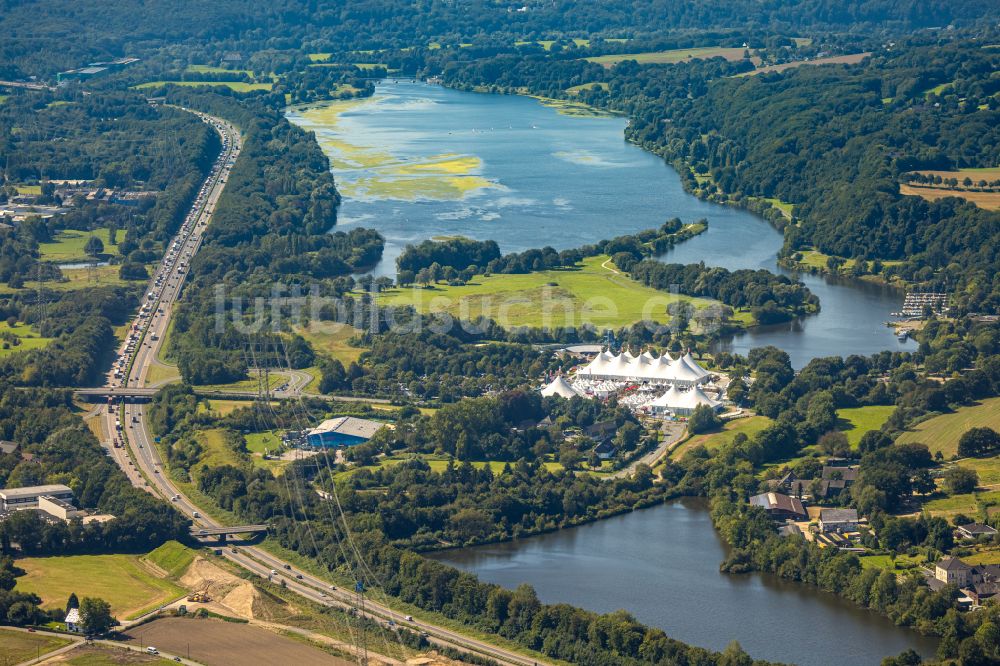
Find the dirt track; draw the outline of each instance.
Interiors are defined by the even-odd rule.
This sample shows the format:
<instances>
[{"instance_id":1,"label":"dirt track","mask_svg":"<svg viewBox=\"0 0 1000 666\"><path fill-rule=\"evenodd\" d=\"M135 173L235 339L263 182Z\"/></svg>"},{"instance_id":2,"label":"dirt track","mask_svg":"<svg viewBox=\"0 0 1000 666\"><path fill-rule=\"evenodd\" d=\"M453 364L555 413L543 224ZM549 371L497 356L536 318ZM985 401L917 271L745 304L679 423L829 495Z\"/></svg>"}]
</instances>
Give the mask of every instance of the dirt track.
<instances>
[{"instance_id":1,"label":"dirt track","mask_svg":"<svg viewBox=\"0 0 1000 666\"><path fill-rule=\"evenodd\" d=\"M184 656L190 654L191 659L210 666L270 666L274 664L294 664L298 666L349 666L353 663L327 654L321 650L258 627L212 619L174 618L164 618L155 620L129 632L129 643L144 646L154 646L162 650Z\"/></svg>"}]
</instances>

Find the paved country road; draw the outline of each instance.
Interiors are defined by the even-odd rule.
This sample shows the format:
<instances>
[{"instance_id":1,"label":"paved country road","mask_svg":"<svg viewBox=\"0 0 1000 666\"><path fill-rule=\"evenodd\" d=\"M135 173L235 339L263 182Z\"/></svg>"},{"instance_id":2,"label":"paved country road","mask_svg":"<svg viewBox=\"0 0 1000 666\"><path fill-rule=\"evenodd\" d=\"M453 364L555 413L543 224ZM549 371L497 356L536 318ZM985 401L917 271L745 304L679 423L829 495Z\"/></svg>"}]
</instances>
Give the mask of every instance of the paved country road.
<instances>
[{"instance_id":1,"label":"paved country road","mask_svg":"<svg viewBox=\"0 0 1000 666\"><path fill-rule=\"evenodd\" d=\"M154 364L163 341L173 305L181 295L190 260L198 250L230 171L242 148L242 139L234 126L218 118L191 111L215 127L223 138L223 149L185 222L151 282L144 303L144 311L137 316L115 362L120 374L109 373L106 388L142 387L149 368ZM117 411L101 408L113 441L108 450L133 484L170 501L199 528L222 527L172 484L153 440L141 404L123 403ZM336 589L328 582L294 567L257 546L221 550L228 560L264 578L282 582L287 588L318 604L348 608L354 608L354 592ZM427 632L430 643L470 652L513 666L546 666L544 662L421 620L409 620L408 616L365 598L366 615L375 620L388 621L417 632ZM303 378L297 377L294 388L301 389L304 384Z\"/></svg>"}]
</instances>

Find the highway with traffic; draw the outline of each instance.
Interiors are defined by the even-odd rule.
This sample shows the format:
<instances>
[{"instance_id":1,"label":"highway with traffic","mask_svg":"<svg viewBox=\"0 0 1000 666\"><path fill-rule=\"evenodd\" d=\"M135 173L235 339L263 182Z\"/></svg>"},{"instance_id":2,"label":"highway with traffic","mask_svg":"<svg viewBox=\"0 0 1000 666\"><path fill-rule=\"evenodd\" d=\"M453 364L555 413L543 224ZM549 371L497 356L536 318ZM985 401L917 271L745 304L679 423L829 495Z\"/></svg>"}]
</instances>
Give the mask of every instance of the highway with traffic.
<instances>
[{"instance_id":1,"label":"highway with traffic","mask_svg":"<svg viewBox=\"0 0 1000 666\"><path fill-rule=\"evenodd\" d=\"M219 198L242 147L242 138L234 126L220 119L185 108L213 126L222 136L222 150L178 234L166 251L162 264L151 280L139 312L129 330L107 379L106 389L142 388L149 369L156 359L164 340L173 306L180 297L191 259L199 249ZM194 536L200 531L224 527L195 504L171 482L147 423L141 403L109 401L101 410L109 434L108 451L134 485L166 499L192 520ZM257 546L227 547L218 549L224 557L243 568L277 583L318 604L354 609L355 591L341 589L288 563ZM366 598L364 614L384 627L403 627L425 635L430 642L487 657L501 663L516 666L535 666L544 663L518 653L412 617Z\"/></svg>"}]
</instances>

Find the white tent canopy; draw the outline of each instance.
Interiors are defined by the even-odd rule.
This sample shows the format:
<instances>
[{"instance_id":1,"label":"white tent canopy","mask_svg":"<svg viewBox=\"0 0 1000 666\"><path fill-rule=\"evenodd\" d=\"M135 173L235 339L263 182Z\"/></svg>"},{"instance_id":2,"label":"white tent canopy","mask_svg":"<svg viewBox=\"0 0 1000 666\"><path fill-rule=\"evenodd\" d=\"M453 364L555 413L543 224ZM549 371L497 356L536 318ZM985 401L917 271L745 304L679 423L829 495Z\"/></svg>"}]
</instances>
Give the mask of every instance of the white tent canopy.
<instances>
[{"instance_id":1,"label":"white tent canopy","mask_svg":"<svg viewBox=\"0 0 1000 666\"><path fill-rule=\"evenodd\" d=\"M603 352L587 365L577 372L577 377L584 379L605 379L617 381L634 381L669 384L674 384L684 388L708 382L709 373L697 363L689 353L675 360L667 354L657 357L648 352L635 356L628 352L617 355Z\"/></svg>"},{"instance_id":2,"label":"white tent canopy","mask_svg":"<svg viewBox=\"0 0 1000 666\"><path fill-rule=\"evenodd\" d=\"M701 388L697 386L685 391L678 390L673 384L668 391L647 405L655 412L670 411L682 416L690 415L698 406L704 405L716 410L721 409L722 403L713 399L703 392Z\"/></svg>"},{"instance_id":3,"label":"white tent canopy","mask_svg":"<svg viewBox=\"0 0 1000 666\"><path fill-rule=\"evenodd\" d=\"M565 378L560 375L541 390L541 394L546 397L551 396L559 396L568 399L581 395Z\"/></svg>"}]
</instances>

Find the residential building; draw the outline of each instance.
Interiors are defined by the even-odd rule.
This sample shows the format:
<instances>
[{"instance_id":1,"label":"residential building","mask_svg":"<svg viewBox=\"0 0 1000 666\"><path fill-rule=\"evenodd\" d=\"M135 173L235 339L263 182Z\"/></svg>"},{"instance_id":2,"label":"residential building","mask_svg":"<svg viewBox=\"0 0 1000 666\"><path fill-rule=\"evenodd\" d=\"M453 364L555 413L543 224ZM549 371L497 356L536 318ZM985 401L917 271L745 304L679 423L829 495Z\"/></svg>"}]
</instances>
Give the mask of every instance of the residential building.
<instances>
[{"instance_id":1,"label":"residential building","mask_svg":"<svg viewBox=\"0 0 1000 666\"><path fill-rule=\"evenodd\" d=\"M998 530L988 525L976 523L966 525L958 526L955 531L956 538L965 540L966 539L974 540L983 537L991 537L997 534Z\"/></svg>"},{"instance_id":2,"label":"residential building","mask_svg":"<svg viewBox=\"0 0 1000 666\"><path fill-rule=\"evenodd\" d=\"M972 575L972 567L958 558L957 557L945 557L936 564L935 569L935 578L940 581L947 584L953 584L959 587L964 587L971 583Z\"/></svg>"},{"instance_id":3,"label":"residential building","mask_svg":"<svg viewBox=\"0 0 1000 666\"><path fill-rule=\"evenodd\" d=\"M594 452L600 460L608 460L613 458L616 453L616 449L610 441L605 441L600 443L594 448Z\"/></svg>"},{"instance_id":4,"label":"residential building","mask_svg":"<svg viewBox=\"0 0 1000 666\"><path fill-rule=\"evenodd\" d=\"M831 509L822 509L820 513L819 524L820 531L823 533L838 533L840 534L857 531L859 524L859 517L856 509L835 508Z\"/></svg>"},{"instance_id":5,"label":"residential building","mask_svg":"<svg viewBox=\"0 0 1000 666\"><path fill-rule=\"evenodd\" d=\"M310 430L306 438L308 446L318 448L353 446L367 442L378 430L386 426L383 423L354 417L341 417L325 421L315 428Z\"/></svg>"},{"instance_id":6,"label":"residential building","mask_svg":"<svg viewBox=\"0 0 1000 666\"><path fill-rule=\"evenodd\" d=\"M750 497L750 504L764 509L772 518L781 519L806 520L807 514L801 500L777 492L769 492Z\"/></svg>"},{"instance_id":7,"label":"residential building","mask_svg":"<svg viewBox=\"0 0 1000 666\"><path fill-rule=\"evenodd\" d=\"M82 633L82 622L78 608L71 608L67 613L64 620L67 631L77 633Z\"/></svg>"},{"instance_id":8,"label":"residential building","mask_svg":"<svg viewBox=\"0 0 1000 666\"><path fill-rule=\"evenodd\" d=\"M38 508L39 498L44 495L61 500L70 500L74 497L72 489L62 484L52 484L39 486L15 488L0 489L0 510L9 511L29 508L33 509Z\"/></svg>"}]
</instances>

